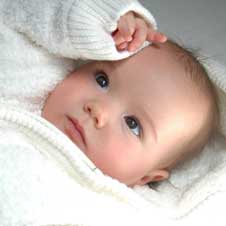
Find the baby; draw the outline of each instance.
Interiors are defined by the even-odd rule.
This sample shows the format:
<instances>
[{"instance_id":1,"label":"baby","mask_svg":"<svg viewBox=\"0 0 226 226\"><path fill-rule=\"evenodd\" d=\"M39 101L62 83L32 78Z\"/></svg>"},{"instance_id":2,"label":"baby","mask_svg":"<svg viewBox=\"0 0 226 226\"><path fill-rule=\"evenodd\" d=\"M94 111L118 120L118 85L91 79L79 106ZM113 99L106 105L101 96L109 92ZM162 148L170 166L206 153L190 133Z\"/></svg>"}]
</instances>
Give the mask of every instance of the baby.
<instances>
[{"instance_id":1,"label":"baby","mask_svg":"<svg viewBox=\"0 0 226 226\"><path fill-rule=\"evenodd\" d=\"M218 118L217 106L214 89L201 63L187 50L172 41L166 41L166 36L148 27L142 19L131 12L120 18L117 31L113 35L118 50L128 49L130 52L136 49L146 40L154 42L130 58L116 61L96 61L90 62L78 68L53 90L47 100L43 109L42 116L53 124L69 137L85 154L94 164L106 174L130 186L146 184L150 182L163 180L169 177L171 169L178 163L190 157L203 147L216 127Z\"/></svg>"},{"instance_id":2,"label":"baby","mask_svg":"<svg viewBox=\"0 0 226 226\"><path fill-rule=\"evenodd\" d=\"M100 169L105 174L117 179L131 187L169 178L171 169L178 163L197 153L204 145L215 128L217 120L217 112L214 90L201 64L186 50L171 41L166 41L166 36L157 31L152 15L135 0L82 1L38 0L23 1L19 0L0 0L0 7L0 119L0 191L1 195L0 208L1 226L36 225L149 225L150 212L153 221L161 225L170 225L160 223L165 214L156 214L152 205L148 206L146 201L130 188L100 173L95 167ZM67 58L76 59L82 58L96 60L77 68L72 74L75 62ZM151 41L151 45L144 47L145 41ZM118 60L136 53L137 54L123 60ZM73 143L77 145L83 153L78 150Z\"/></svg>"}]
</instances>

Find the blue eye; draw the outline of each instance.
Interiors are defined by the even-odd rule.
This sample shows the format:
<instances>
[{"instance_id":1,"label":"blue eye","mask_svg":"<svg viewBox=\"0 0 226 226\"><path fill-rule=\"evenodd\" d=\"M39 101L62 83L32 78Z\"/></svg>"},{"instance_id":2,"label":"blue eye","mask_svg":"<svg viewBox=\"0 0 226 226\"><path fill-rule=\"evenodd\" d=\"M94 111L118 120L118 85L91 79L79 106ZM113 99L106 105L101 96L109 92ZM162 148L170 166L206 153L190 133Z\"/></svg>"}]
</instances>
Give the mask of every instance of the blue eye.
<instances>
[{"instance_id":1,"label":"blue eye","mask_svg":"<svg viewBox=\"0 0 226 226\"><path fill-rule=\"evenodd\" d=\"M109 80L107 75L103 72L97 72L96 74L95 72L95 77L96 81L101 88L107 88L109 85Z\"/></svg>"},{"instance_id":2,"label":"blue eye","mask_svg":"<svg viewBox=\"0 0 226 226\"><path fill-rule=\"evenodd\" d=\"M141 127L139 122L135 117L131 116L126 116L125 119L126 123L131 130L136 136L140 136L141 134Z\"/></svg>"}]
</instances>

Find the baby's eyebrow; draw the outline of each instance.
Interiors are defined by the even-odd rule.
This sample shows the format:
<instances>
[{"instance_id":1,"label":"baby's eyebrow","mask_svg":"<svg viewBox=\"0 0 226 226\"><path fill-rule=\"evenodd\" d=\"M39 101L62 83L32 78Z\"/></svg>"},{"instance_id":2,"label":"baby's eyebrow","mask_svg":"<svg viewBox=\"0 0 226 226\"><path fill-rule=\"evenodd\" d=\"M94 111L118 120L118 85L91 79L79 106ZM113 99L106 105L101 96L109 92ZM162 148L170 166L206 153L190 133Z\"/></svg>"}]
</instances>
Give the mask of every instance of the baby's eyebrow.
<instances>
[{"instance_id":1,"label":"baby's eyebrow","mask_svg":"<svg viewBox=\"0 0 226 226\"><path fill-rule=\"evenodd\" d=\"M146 121L149 125L150 130L151 128L151 134L152 132L155 141L157 142L158 138L157 135L156 128L152 119L148 113L148 112L144 110L142 111L144 116L146 120L145 123Z\"/></svg>"},{"instance_id":2,"label":"baby's eyebrow","mask_svg":"<svg viewBox=\"0 0 226 226\"><path fill-rule=\"evenodd\" d=\"M116 71L117 70L117 66L112 62L110 61L106 61L107 67L112 71Z\"/></svg>"}]
</instances>

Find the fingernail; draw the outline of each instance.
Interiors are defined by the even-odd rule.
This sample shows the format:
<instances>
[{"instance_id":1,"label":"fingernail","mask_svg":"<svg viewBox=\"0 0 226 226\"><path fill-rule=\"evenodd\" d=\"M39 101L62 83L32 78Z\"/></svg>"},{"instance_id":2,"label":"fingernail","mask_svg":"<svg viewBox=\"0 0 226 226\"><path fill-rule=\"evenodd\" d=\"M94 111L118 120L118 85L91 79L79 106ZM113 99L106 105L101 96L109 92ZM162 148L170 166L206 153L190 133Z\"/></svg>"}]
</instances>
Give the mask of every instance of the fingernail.
<instances>
[{"instance_id":1,"label":"fingernail","mask_svg":"<svg viewBox=\"0 0 226 226\"><path fill-rule=\"evenodd\" d=\"M127 37L126 40L127 41L129 42L132 41L132 37L130 36L131 37Z\"/></svg>"},{"instance_id":2,"label":"fingernail","mask_svg":"<svg viewBox=\"0 0 226 226\"><path fill-rule=\"evenodd\" d=\"M167 37L166 36L162 36L162 40L160 41L165 42L167 41Z\"/></svg>"}]
</instances>

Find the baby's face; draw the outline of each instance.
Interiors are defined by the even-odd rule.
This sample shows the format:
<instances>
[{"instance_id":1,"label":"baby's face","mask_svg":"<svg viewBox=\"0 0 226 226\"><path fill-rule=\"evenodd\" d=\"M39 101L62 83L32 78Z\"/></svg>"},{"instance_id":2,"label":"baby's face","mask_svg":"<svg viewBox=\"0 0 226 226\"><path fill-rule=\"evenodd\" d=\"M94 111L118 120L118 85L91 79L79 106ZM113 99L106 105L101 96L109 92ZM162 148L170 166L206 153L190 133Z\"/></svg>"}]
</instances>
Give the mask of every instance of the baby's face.
<instances>
[{"instance_id":1,"label":"baby's face","mask_svg":"<svg viewBox=\"0 0 226 226\"><path fill-rule=\"evenodd\" d=\"M170 163L176 151L185 142L192 136L199 126L203 108L197 100L199 95L189 80L183 75L184 69L177 64L167 52L162 44L158 47L149 46L134 56L120 61L110 62L92 62L82 66L60 83L47 99L43 111L42 116L52 123L70 138L88 157L94 164L106 174L128 185L144 184L150 181L165 179L168 175L164 163ZM72 121L79 124L82 129L82 135L74 128Z\"/></svg>"}]
</instances>

